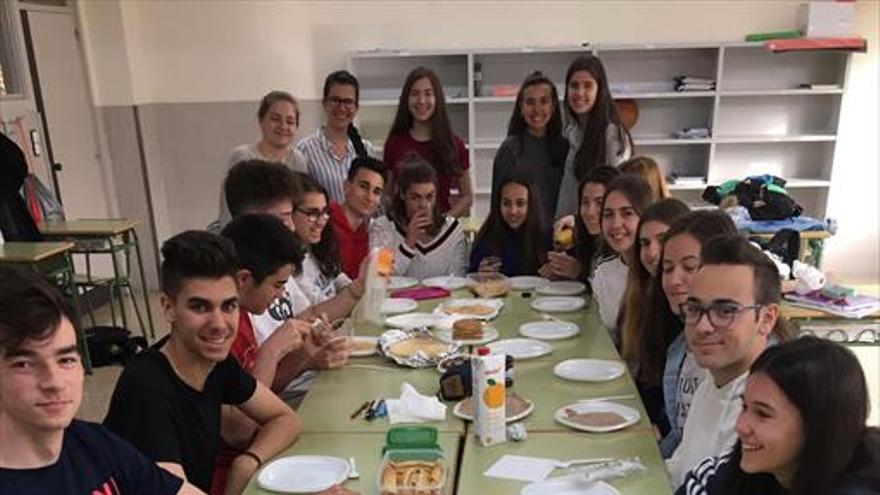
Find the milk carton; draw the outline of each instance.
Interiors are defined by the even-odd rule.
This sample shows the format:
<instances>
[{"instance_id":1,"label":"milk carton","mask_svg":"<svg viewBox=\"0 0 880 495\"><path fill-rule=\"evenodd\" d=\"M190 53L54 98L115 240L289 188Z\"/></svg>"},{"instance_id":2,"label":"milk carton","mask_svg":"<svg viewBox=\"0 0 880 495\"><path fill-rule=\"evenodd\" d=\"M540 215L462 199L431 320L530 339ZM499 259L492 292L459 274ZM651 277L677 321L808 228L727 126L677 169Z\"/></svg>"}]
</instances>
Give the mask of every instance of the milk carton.
<instances>
[{"instance_id":1,"label":"milk carton","mask_svg":"<svg viewBox=\"0 0 880 495\"><path fill-rule=\"evenodd\" d=\"M505 442L506 438L505 373L506 362L504 354L490 354L488 348L482 347L478 349L478 355L471 359L473 387L474 415L474 420L473 424L476 436L483 446L487 446Z\"/></svg>"}]
</instances>

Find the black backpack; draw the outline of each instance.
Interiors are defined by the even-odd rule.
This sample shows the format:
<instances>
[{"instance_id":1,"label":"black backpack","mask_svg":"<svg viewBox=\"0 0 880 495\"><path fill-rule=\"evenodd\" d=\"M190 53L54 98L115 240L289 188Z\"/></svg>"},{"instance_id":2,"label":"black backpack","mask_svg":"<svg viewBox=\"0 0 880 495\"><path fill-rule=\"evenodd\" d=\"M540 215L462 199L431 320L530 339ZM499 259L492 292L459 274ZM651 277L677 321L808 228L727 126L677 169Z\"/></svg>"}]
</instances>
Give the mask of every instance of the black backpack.
<instances>
[{"instance_id":1,"label":"black backpack","mask_svg":"<svg viewBox=\"0 0 880 495\"><path fill-rule=\"evenodd\" d=\"M148 348L148 341L142 337L132 337L129 331L121 327L107 326L96 326L86 330L87 341L89 356L94 367L105 366L115 364L125 365L133 357Z\"/></svg>"}]
</instances>

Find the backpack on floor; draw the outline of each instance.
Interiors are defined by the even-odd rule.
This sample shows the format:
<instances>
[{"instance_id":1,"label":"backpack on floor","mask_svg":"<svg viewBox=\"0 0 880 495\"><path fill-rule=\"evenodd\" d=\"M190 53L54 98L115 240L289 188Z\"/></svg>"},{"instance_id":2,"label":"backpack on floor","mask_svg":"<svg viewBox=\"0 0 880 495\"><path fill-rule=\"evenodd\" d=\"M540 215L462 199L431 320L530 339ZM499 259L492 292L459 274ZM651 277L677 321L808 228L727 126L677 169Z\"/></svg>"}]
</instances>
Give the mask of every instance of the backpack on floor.
<instances>
[{"instance_id":1,"label":"backpack on floor","mask_svg":"<svg viewBox=\"0 0 880 495\"><path fill-rule=\"evenodd\" d=\"M147 348L149 343L141 336L132 337L129 331L121 327L109 326L96 326L86 330L87 343L90 358L93 366L97 367L115 364L125 365L130 359Z\"/></svg>"}]
</instances>

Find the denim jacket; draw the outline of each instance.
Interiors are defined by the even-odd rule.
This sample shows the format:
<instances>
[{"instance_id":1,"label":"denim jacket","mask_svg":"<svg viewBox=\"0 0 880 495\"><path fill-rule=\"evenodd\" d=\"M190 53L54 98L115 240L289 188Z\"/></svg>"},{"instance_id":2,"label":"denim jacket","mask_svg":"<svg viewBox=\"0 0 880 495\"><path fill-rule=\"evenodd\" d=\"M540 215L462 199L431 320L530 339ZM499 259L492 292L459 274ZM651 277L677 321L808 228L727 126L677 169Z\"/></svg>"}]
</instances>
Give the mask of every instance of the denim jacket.
<instances>
[{"instance_id":1,"label":"denim jacket","mask_svg":"<svg viewBox=\"0 0 880 495\"><path fill-rule=\"evenodd\" d=\"M660 442L659 446L663 458L670 458L681 440L679 430L682 425L677 425L677 385L680 371L687 352L687 345L684 332L682 330L670 344L667 350L662 382L665 409L669 422L670 427L669 431Z\"/></svg>"}]
</instances>

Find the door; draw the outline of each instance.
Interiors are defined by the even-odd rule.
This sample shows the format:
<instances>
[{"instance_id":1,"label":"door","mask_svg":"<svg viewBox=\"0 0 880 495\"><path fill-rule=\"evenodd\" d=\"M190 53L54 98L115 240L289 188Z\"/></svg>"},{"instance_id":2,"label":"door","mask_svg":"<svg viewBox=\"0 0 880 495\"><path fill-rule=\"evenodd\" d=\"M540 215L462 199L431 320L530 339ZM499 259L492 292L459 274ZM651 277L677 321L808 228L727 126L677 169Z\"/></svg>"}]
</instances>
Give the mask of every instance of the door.
<instances>
[{"instance_id":1,"label":"door","mask_svg":"<svg viewBox=\"0 0 880 495\"><path fill-rule=\"evenodd\" d=\"M22 18L38 111L42 114L47 135L47 146L52 163L61 164L61 170L55 172L60 196L63 202L66 218L112 218L112 177L108 177L108 167L102 166L99 151L94 110L87 80L85 66L76 31L73 13L68 9L53 10L22 10Z\"/></svg>"}]
</instances>

